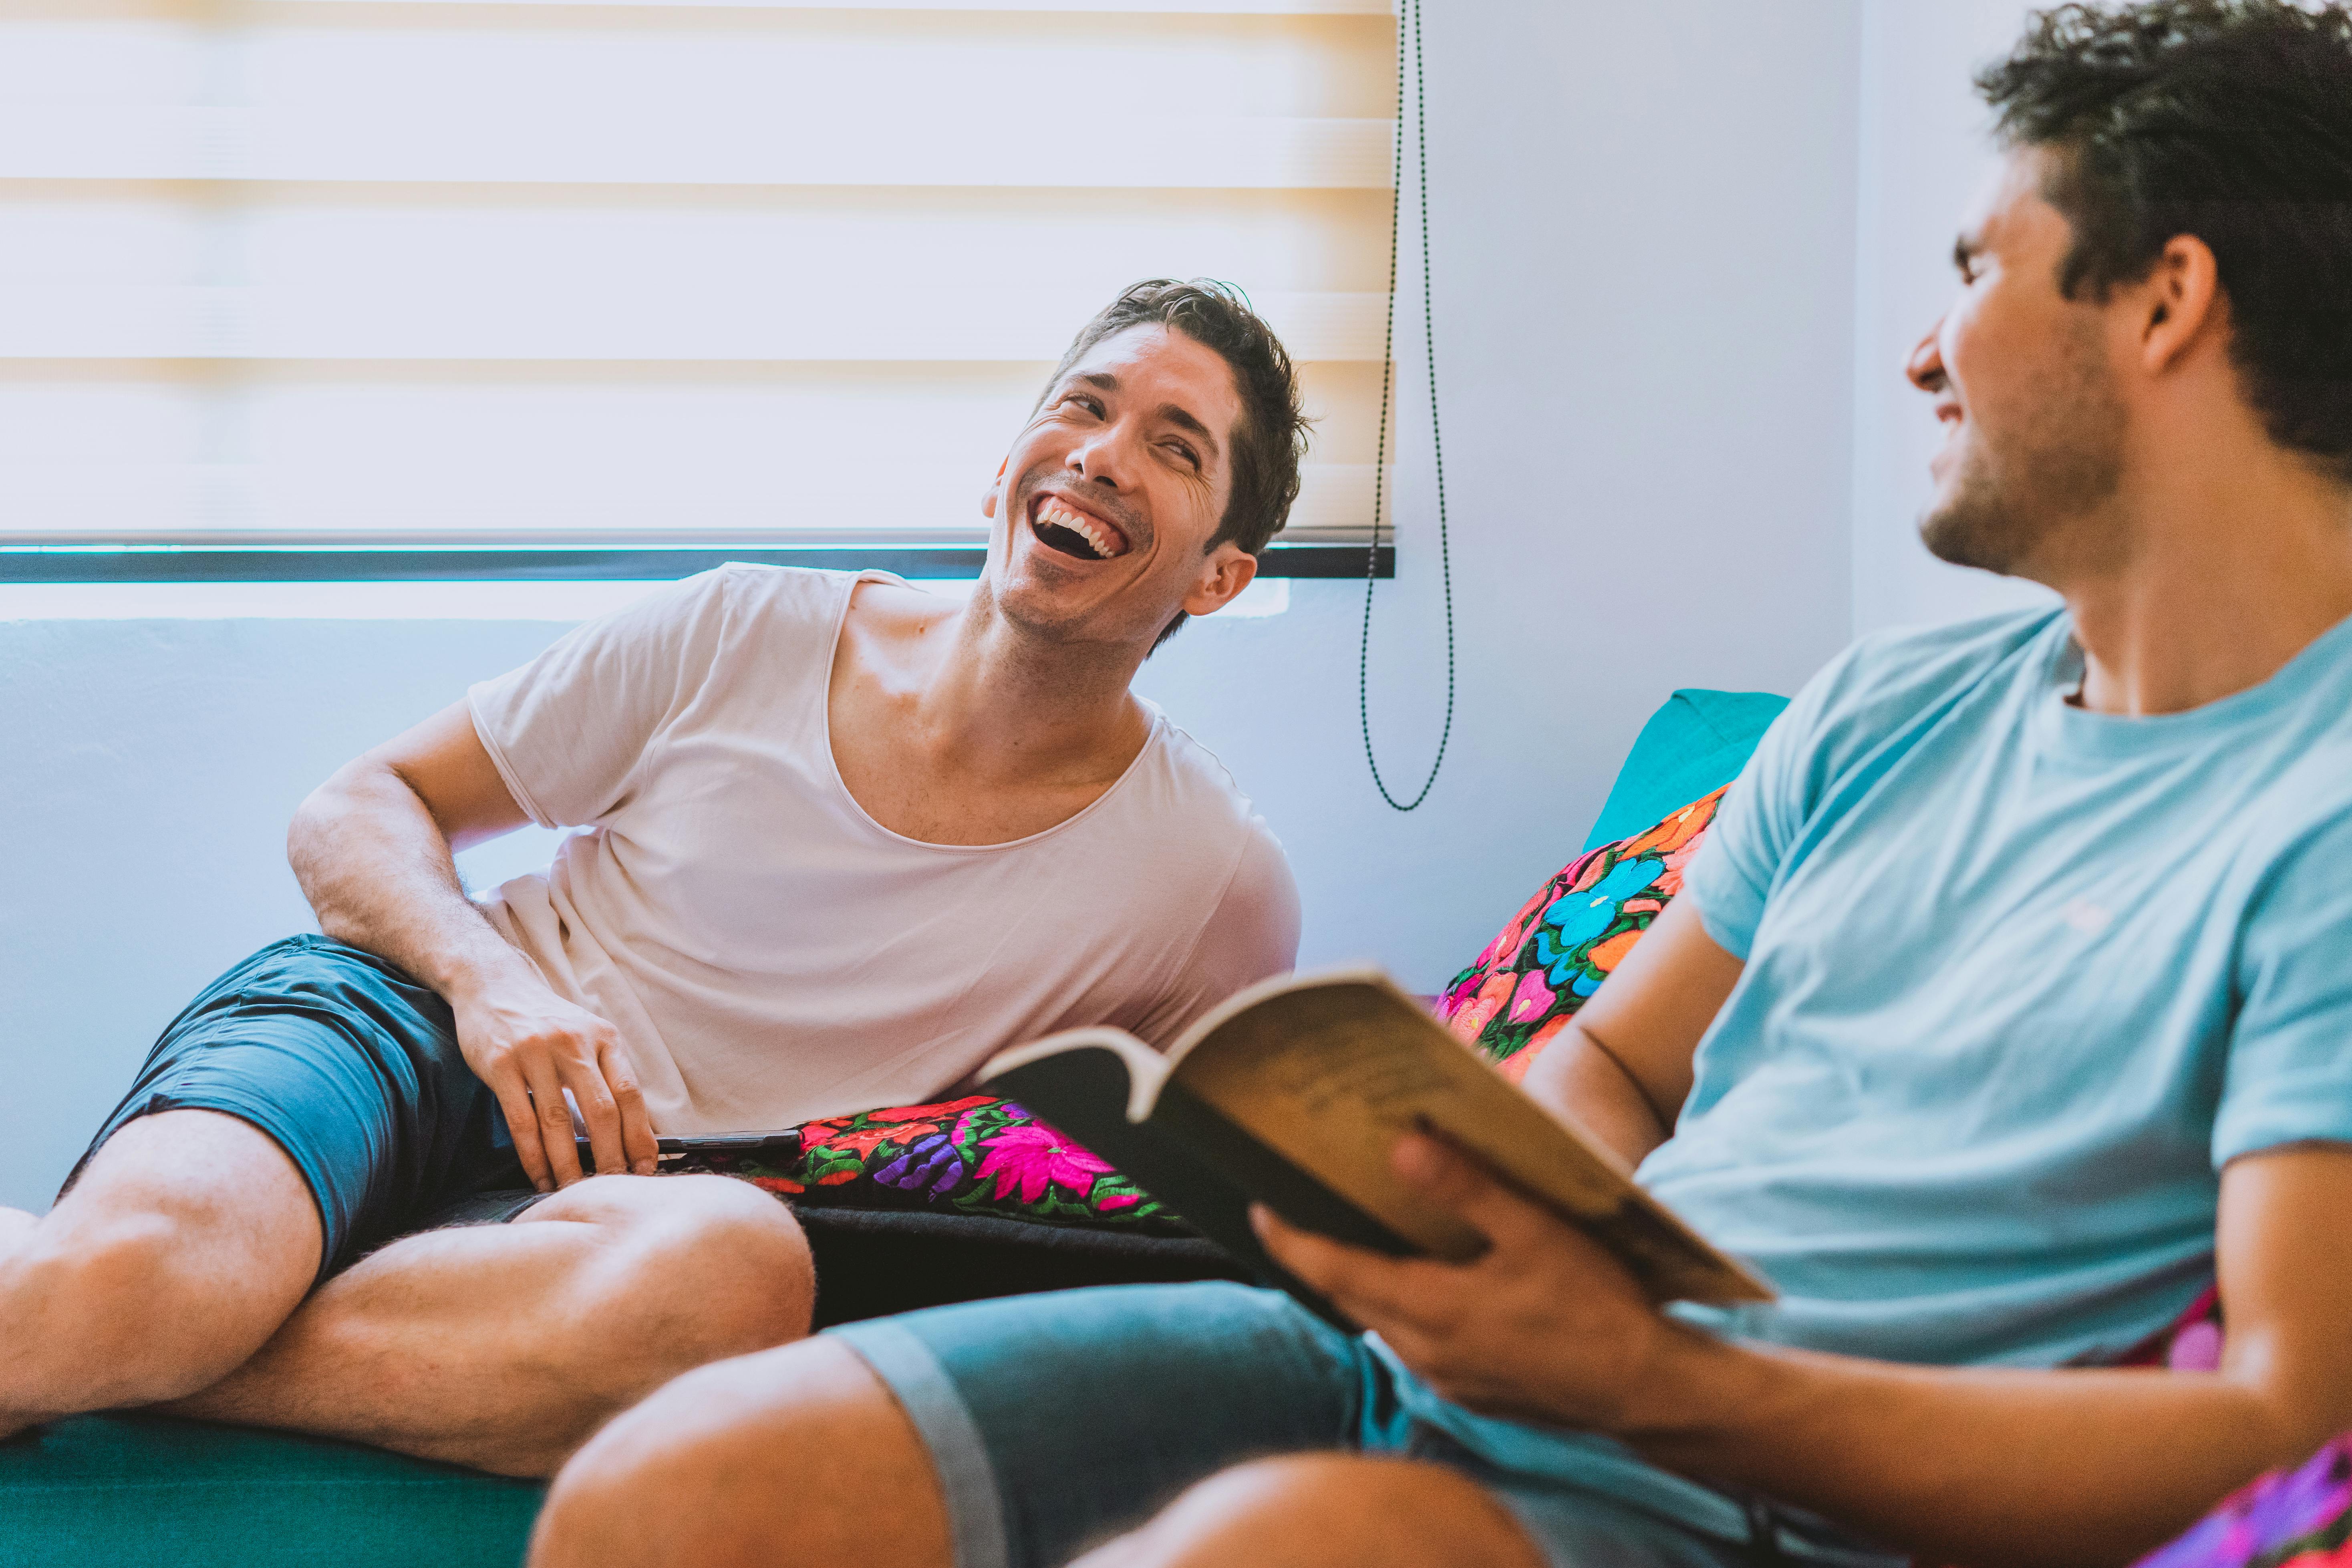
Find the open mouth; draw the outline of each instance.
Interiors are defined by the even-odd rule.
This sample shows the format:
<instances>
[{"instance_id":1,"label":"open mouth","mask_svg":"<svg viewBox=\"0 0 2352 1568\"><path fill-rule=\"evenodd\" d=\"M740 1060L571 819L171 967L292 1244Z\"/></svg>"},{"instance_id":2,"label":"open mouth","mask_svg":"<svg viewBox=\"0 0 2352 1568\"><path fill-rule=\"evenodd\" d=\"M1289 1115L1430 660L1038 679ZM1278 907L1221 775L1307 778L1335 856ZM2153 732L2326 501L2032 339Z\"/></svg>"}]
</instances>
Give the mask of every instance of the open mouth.
<instances>
[{"instance_id":1,"label":"open mouth","mask_svg":"<svg viewBox=\"0 0 2352 1568\"><path fill-rule=\"evenodd\" d=\"M1042 498L1033 508L1031 528L1040 542L1056 552L1087 561L1105 561L1125 554L1131 546L1121 531L1108 522L1078 510L1050 495Z\"/></svg>"}]
</instances>

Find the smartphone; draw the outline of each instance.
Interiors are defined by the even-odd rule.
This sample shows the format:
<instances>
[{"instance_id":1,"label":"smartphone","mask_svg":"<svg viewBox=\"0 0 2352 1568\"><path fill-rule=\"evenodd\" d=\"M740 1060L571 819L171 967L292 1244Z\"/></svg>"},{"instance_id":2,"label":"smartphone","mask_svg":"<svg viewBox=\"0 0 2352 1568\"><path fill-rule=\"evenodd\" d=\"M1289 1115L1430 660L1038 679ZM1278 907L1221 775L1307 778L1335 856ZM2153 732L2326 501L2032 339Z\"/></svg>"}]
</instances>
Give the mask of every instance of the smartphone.
<instances>
[{"instance_id":1,"label":"smartphone","mask_svg":"<svg viewBox=\"0 0 2352 1568\"><path fill-rule=\"evenodd\" d=\"M657 1136L657 1163L666 1167L698 1155L756 1156L764 1163L777 1163L798 1155L803 1139L798 1129L766 1131L751 1131L681 1136ZM590 1139L579 1137L574 1140L583 1170L594 1169Z\"/></svg>"}]
</instances>

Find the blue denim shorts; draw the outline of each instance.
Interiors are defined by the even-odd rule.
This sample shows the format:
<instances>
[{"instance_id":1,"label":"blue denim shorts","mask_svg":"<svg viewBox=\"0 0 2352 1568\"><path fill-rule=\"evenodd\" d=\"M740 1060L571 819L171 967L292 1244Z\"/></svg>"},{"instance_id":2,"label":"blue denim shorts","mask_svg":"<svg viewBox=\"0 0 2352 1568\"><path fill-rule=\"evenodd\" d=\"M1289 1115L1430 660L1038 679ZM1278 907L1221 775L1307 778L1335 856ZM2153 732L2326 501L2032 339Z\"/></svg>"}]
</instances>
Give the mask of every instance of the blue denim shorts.
<instances>
[{"instance_id":1,"label":"blue denim shorts","mask_svg":"<svg viewBox=\"0 0 2352 1568\"><path fill-rule=\"evenodd\" d=\"M832 1328L887 1383L926 1441L947 1496L957 1568L1054 1568L1146 1521L1189 1486L1236 1463L1290 1452L1353 1451L1433 1460L1469 1474L1511 1512L1556 1568L1729 1568L1780 1563L1896 1568L1904 1562L1794 1510L1710 1490L1706 1522L1643 1506L1619 1488L1585 1487L1502 1469L1400 1411L1392 1366L1363 1339L1334 1329L1279 1292L1204 1284L1115 1287L974 1302ZM1699 1490L1676 1478L1659 1490Z\"/></svg>"},{"instance_id":2,"label":"blue denim shorts","mask_svg":"<svg viewBox=\"0 0 2352 1568\"><path fill-rule=\"evenodd\" d=\"M265 947L216 979L163 1030L126 1098L105 1121L66 1184L68 1189L107 1139L137 1116L197 1108L236 1116L273 1138L296 1163L320 1208L324 1241L318 1277L322 1279L396 1237L452 1223L510 1218L538 1198L518 1159L494 1095L476 1077L459 1052L452 1014L444 998L379 957L324 936L305 934Z\"/></svg>"}]
</instances>

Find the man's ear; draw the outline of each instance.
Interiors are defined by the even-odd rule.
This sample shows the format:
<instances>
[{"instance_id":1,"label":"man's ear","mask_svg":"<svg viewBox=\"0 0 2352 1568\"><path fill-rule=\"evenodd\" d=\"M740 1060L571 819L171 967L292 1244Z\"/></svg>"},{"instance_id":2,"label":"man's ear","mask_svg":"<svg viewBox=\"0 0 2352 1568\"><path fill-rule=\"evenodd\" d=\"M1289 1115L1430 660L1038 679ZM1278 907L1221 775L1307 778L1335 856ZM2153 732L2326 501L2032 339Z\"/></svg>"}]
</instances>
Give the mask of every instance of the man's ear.
<instances>
[{"instance_id":1,"label":"man's ear","mask_svg":"<svg viewBox=\"0 0 2352 1568\"><path fill-rule=\"evenodd\" d=\"M983 517L992 520L996 513L1003 487L1003 481L1009 464L1009 457L1002 460L993 479L984 492L982 509Z\"/></svg>"},{"instance_id":2,"label":"man's ear","mask_svg":"<svg viewBox=\"0 0 2352 1568\"><path fill-rule=\"evenodd\" d=\"M2138 289L2140 355L2144 370L2158 375L2177 367L2194 344L2223 328L2226 307L2218 277L2218 264L2209 246L2196 236L2183 234L2169 240Z\"/></svg>"},{"instance_id":3,"label":"man's ear","mask_svg":"<svg viewBox=\"0 0 2352 1568\"><path fill-rule=\"evenodd\" d=\"M1258 570L1258 559L1230 541L1221 543L1203 562L1201 576L1181 605L1185 612L1194 616L1211 615L1232 601L1255 579Z\"/></svg>"}]
</instances>

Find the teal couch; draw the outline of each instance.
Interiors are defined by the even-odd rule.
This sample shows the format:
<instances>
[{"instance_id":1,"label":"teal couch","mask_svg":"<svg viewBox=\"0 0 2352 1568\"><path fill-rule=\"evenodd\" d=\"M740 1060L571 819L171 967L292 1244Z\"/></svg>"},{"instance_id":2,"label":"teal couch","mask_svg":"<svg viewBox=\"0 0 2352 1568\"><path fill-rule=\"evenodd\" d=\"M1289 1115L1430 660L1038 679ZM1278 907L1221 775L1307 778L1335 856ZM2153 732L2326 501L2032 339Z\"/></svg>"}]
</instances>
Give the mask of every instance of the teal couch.
<instances>
[{"instance_id":1,"label":"teal couch","mask_svg":"<svg viewBox=\"0 0 2352 1568\"><path fill-rule=\"evenodd\" d=\"M145 1415L70 1419L0 1447L0 1564L110 1565L163 1559L185 1568L511 1568L520 1562L542 1488L349 1444ZM1767 694L1679 689L1646 722L1620 772L1585 847L1638 832L1734 778L1786 700ZM1083 1234L1055 1233L1045 1249L1062 1260L1059 1277L1026 1266L1027 1286L1171 1276L1150 1260L1107 1252L1088 1255ZM879 1232L818 1233L825 1219L810 1213L822 1273L831 1247L841 1279L869 1279L884 1257ZM885 1305L879 1297L820 1304L821 1321L842 1321ZM929 1247L968 1246L967 1278L992 1237L970 1228L971 1242L925 1241ZM1182 1277L1213 1277L1221 1270L1180 1256ZM1004 1227L994 1237L1034 1227L971 1216L964 1226ZM957 1277L935 1257L930 1268L908 1270L928 1279Z\"/></svg>"}]
</instances>

